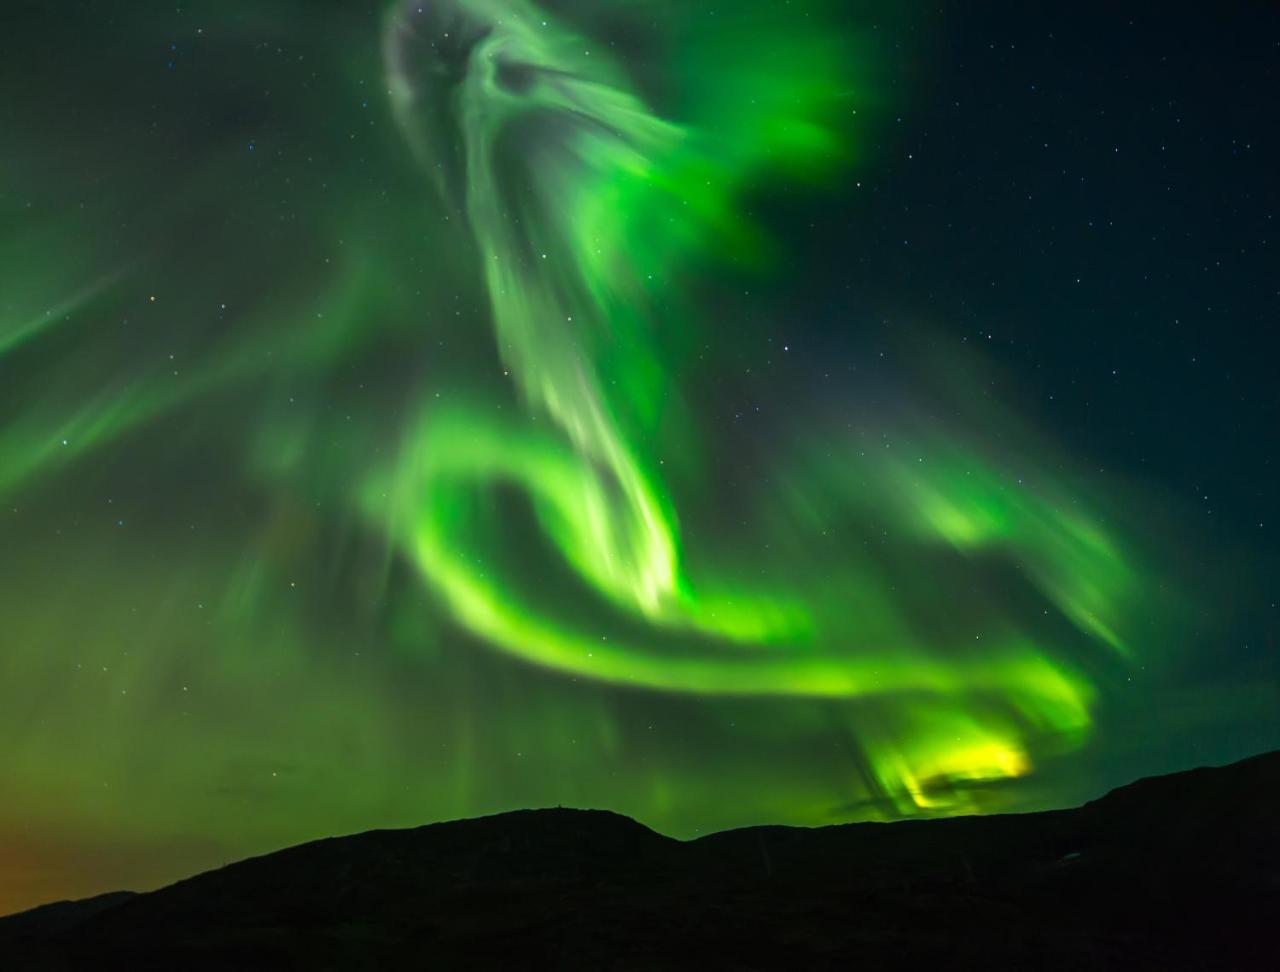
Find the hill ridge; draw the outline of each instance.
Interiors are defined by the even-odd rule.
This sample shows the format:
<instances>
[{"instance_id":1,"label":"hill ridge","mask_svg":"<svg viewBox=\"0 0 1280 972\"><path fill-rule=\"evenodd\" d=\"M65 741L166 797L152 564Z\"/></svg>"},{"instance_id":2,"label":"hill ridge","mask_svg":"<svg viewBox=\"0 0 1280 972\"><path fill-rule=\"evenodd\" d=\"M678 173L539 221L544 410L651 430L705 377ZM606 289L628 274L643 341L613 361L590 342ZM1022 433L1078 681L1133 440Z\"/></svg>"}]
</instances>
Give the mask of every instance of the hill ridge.
<instances>
[{"instance_id":1,"label":"hill ridge","mask_svg":"<svg viewBox=\"0 0 1280 972\"><path fill-rule=\"evenodd\" d=\"M1234 763L1135 781L1074 809L1022 814L819 827L751 826L680 842L614 811L549 806L322 839L226 865L149 893L59 903L0 920L0 966L57 969L104 967L213 969L383 967L430 960L446 966L579 968L840 967L855 961L873 968L905 968L936 960L977 967L1240 968L1280 966L1280 949L1269 930L1280 909L1280 833L1271 821L1280 789L1280 750Z\"/></svg>"}]
</instances>

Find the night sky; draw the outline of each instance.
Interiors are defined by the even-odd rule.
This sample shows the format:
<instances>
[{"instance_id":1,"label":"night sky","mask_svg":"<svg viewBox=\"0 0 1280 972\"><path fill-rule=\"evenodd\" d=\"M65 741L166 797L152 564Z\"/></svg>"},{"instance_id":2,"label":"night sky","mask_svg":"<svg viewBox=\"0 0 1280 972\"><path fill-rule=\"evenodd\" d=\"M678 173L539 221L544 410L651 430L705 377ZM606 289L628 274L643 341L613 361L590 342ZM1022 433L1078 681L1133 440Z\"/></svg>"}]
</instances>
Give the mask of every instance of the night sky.
<instances>
[{"instance_id":1,"label":"night sky","mask_svg":"<svg viewBox=\"0 0 1280 972\"><path fill-rule=\"evenodd\" d=\"M1128 5L735 0L304 0L5 3L0 18L0 913L58 898L157 884L302 840L534 806L608 807L680 838L753 823L811 824L1071 806L1139 776L1228 761L1280 745L1279 591L1280 7L1270 3Z\"/></svg>"}]
</instances>

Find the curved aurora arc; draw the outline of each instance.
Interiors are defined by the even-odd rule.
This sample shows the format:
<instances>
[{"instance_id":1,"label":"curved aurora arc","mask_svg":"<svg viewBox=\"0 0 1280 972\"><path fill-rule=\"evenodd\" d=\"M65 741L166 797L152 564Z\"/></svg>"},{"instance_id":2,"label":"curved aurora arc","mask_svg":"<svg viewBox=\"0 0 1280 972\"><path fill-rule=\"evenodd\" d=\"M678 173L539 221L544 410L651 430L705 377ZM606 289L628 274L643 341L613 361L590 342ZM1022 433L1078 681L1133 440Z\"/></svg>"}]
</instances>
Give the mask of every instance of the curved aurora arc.
<instances>
[{"instance_id":1,"label":"curved aurora arc","mask_svg":"<svg viewBox=\"0 0 1280 972\"><path fill-rule=\"evenodd\" d=\"M369 512L382 516L460 624L502 651L549 669L624 685L682 693L864 699L875 718L855 723L877 780L901 813L966 808L964 786L1028 773L1037 746L1070 747L1088 735L1095 689L1042 636L993 609L977 628L929 634L877 577L877 563L853 551L764 587L716 568L713 550L692 567L660 462L647 447L663 410L679 400L653 334L663 328L697 326L698 309L661 295L666 282L719 247L759 250L757 233L738 210L745 185L831 168L845 155L830 121L847 80L815 17L789 37L770 36L773 69L701 76L683 103L695 119L731 98L754 106L711 131L657 115L610 56L544 10L518 0L407 1L388 15L384 50L396 118L429 177L472 231L483 266L497 346L524 408L518 419L489 406L424 408L394 469L367 489ZM896 451L915 459L802 457L799 493L834 495L840 517L880 517L890 522L926 572L939 551L1012 566L1053 614L1121 663L1133 650L1122 632L1147 597L1119 542L1083 500L1060 482L1029 489L982 452L934 437ZM547 606L501 567L505 508L495 497L512 490L526 497L549 550L581 583L580 603L606 602L613 617L587 624ZM940 575L937 598L962 597Z\"/></svg>"}]
</instances>

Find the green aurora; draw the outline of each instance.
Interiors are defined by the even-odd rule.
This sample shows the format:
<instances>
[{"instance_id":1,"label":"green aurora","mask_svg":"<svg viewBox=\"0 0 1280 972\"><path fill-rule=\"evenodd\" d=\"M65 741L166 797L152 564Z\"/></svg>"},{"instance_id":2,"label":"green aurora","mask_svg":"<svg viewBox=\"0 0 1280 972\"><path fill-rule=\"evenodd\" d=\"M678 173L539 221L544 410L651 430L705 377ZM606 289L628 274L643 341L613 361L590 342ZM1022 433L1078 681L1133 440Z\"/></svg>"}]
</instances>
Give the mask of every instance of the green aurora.
<instances>
[{"instance_id":1,"label":"green aurora","mask_svg":"<svg viewBox=\"0 0 1280 972\"><path fill-rule=\"evenodd\" d=\"M751 244L734 205L741 185L765 173L811 171L840 152L829 121L849 84L816 16L776 36L744 16L745 39L770 37L768 52L730 49L756 67L708 64L683 106L692 122L666 122L632 90L621 67L537 7L502 0L424 5L410 1L391 14L385 47L397 117L427 170L458 206L478 244L500 355L519 393L520 416L512 420L483 405L423 408L423 422L410 428L389 484L375 484L367 506L382 514L458 622L485 641L542 666L618 684L701 694L911 698L916 722L900 740L868 752L874 775L902 813L918 807L970 807L953 783L1025 773L1034 736L1084 736L1093 689L1037 635L1000 614L982 619L979 632L922 639L875 563L847 554L813 578L805 556L786 559L791 579L754 583L709 552L683 551L676 501L655 451L697 452L697 444L661 428L678 395L652 334L664 327L693 328L697 313L661 296L715 239L733 251ZM824 469L804 455L795 464L799 496L830 492L829 516L838 521L878 510L925 562L935 546L1015 560L1038 595L1087 636L1127 655L1120 629L1154 599L1100 517L1071 492L1024 489L975 449L950 457L938 445L904 440L910 464L839 456ZM506 529L491 494L504 484L528 498L539 530L584 588L570 606L539 604L499 558ZM811 547L791 515L764 522L755 514L746 527ZM581 623L574 603L600 599L620 617ZM958 643L961 636L986 642L976 652Z\"/></svg>"},{"instance_id":2,"label":"green aurora","mask_svg":"<svg viewBox=\"0 0 1280 972\"><path fill-rule=\"evenodd\" d=\"M1083 795L1079 765L1126 681L1177 653L1201 595L1168 554L1176 514L1157 492L1107 475L989 393L993 368L974 348L943 340L893 378L860 378L819 394L792 371L774 386L787 408L751 434L725 419L752 313L782 307L788 248L768 219L770 194L821 200L877 166L864 141L889 120L886 58L868 28L819 0L743 0L720 14L667 0L532 3L522 0L409 0L384 7L334 4L324 20L299 4L193 4L175 16L147 3L120 15L113 34L172 52L193 91L230 99L204 114L129 83L69 117L31 102L6 108L5 130L25 133L0 162L0 263L0 495L3 499L0 672L2 906L129 883L140 886L302 838L550 803L609 806L679 836L750 822L816 823L1025 808Z\"/></svg>"}]
</instances>

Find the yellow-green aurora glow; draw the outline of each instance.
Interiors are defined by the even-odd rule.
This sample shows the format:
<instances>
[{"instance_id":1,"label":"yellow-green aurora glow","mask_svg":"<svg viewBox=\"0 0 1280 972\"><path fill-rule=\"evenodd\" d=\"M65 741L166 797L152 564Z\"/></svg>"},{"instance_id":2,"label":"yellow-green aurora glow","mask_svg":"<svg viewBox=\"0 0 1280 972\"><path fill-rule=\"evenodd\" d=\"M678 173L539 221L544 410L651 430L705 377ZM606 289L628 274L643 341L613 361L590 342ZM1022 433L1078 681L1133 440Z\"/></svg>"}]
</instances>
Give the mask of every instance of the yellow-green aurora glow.
<instances>
[{"instance_id":1,"label":"yellow-green aurora glow","mask_svg":"<svg viewBox=\"0 0 1280 972\"><path fill-rule=\"evenodd\" d=\"M149 883L300 839L541 804L608 806L680 836L751 822L817 823L1040 806L1087 793L1074 771L1129 678L1171 655L1192 603L1185 578L1154 541L1167 519L1159 496L1106 474L1000 399L994 367L971 345L918 331L927 354L861 371L794 354L775 333L860 333L848 310L814 322L787 297L793 254L777 212L847 195L876 169L875 131L890 124L892 66L870 26L824 0L738 0L717 10L680 0L403 0L390 4L209 3L122 12L74 70L121 80L73 87L65 111L17 98L5 108L0 207L0 738L0 911L47 897ZM144 81L115 62L136 46L161 53Z\"/></svg>"}]
</instances>

